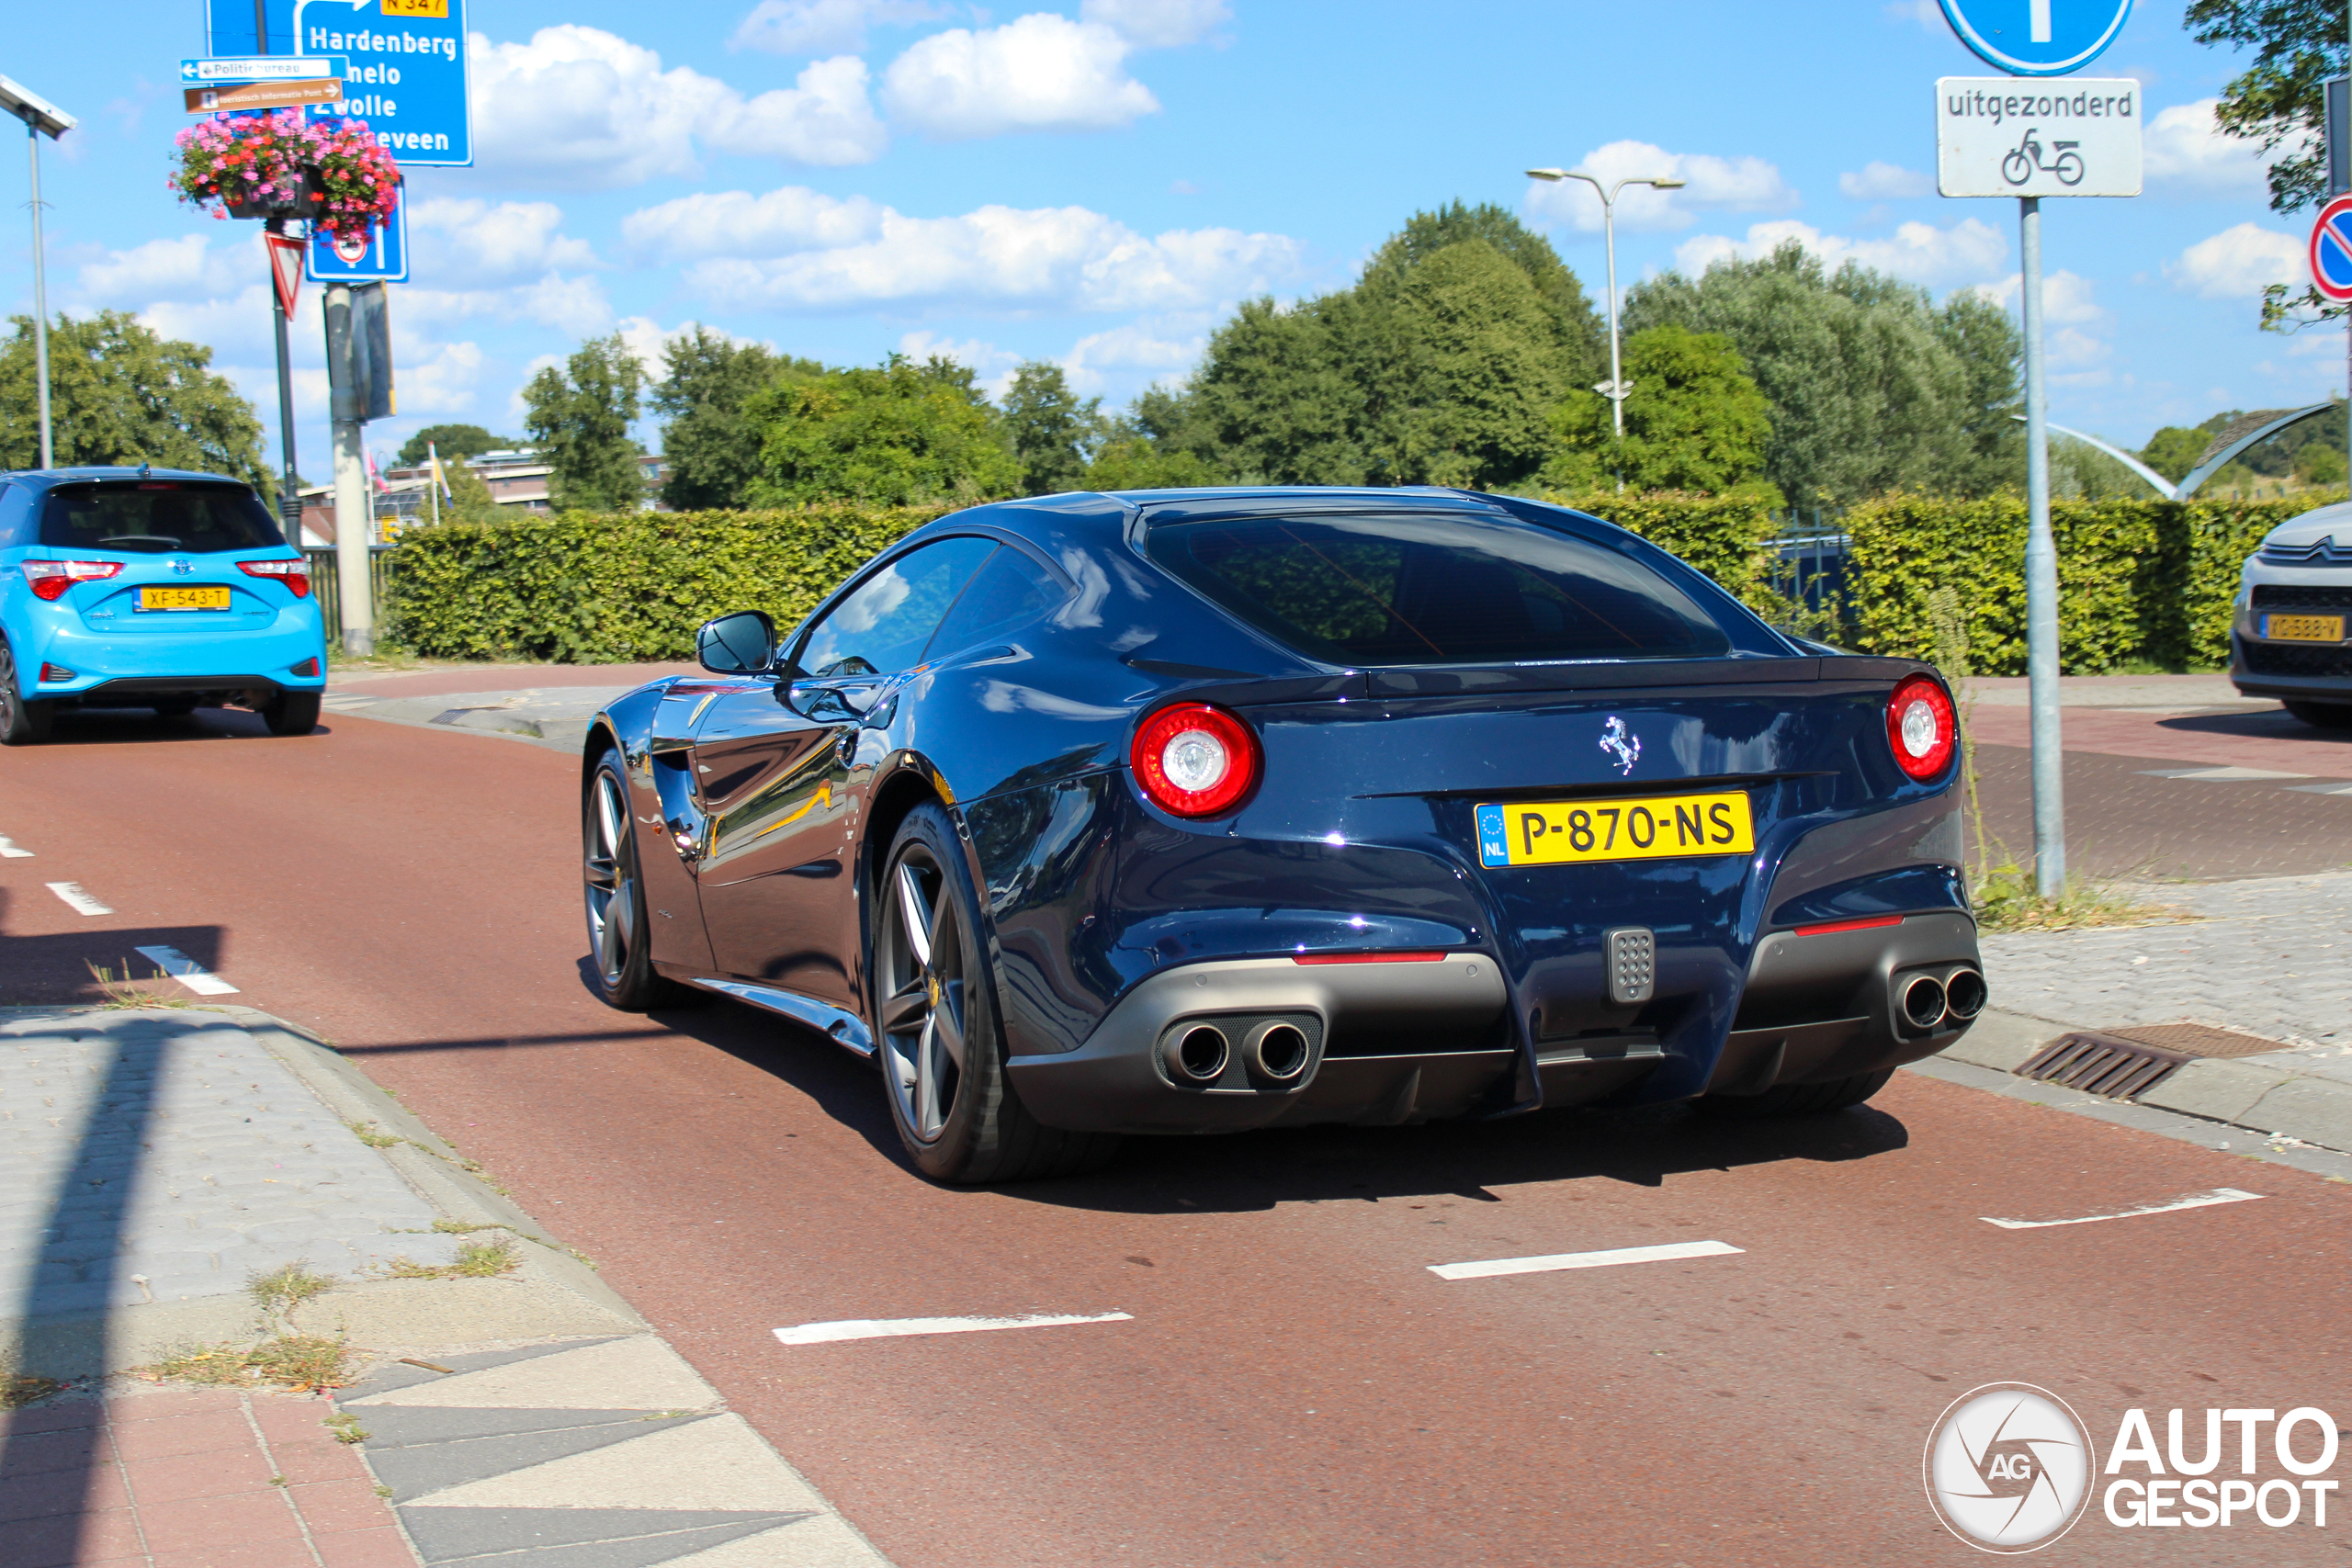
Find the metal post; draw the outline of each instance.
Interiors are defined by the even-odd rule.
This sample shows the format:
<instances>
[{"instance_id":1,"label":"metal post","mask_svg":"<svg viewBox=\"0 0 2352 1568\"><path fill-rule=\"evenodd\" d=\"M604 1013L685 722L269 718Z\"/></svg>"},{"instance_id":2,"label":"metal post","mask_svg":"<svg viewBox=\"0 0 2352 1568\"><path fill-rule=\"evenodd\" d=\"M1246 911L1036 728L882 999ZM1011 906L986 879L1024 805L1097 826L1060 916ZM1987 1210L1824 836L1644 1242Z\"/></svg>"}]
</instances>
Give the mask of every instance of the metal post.
<instances>
[{"instance_id":1,"label":"metal post","mask_svg":"<svg viewBox=\"0 0 2352 1568\"><path fill-rule=\"evenodd\" d=\"M34 118L26 117L30 161L32 233L35 298L35 334L40 427L40 467L45 469L54 467L50 371L49 365L40 168L38 151L40 131Z\"/></svg>"},{"instance_id":2,"label":"metal post","mask_svg":"<svg viewBox=\"0 0 2352 1568\"><path fill-rule=\"evenodd\" d=\"M1622 442L1623 393L1620 358L1618 293L1613 239L1613 200L1603 195L1609 300L1611 360L1610 374L1614 436ZM1618 488L1623 488L1621 476Z\"/></svg>"},{"instance_id":3,"label":"metal post","mask_svg":"<svg viewBox=\"0 0 2352 1568\"><path fill-rule=\"evenodd\" d=\"M281 432L281 491L279 501L282 526L289 544L301 547L301 504L297 467L296 433L288 334L289 322L277 283L275 257L266 257L271 267L271 289ZM286 220L275 217L266 220L266 231L283 234Z\"/></svg>"},{"instance_id":4,"label":"metal post","mask_svg":"<svg viewBox=\"0 0 2352 1568\"><path fill-rule=\"evenodd\" d=\"M343 629L342 650L351 657L367 657L374 652L373 605L371 573L372 515L362 443L365 390L352 378L352 289L348 284L327 284L323 302L333 430L338 598Z\"/></svg>"},{"instance_id":5,"label":"metal post","mask_svg":"<svg viewBox=\"0 0 2352 1568\"><path fill-rule=\"evenodd\" d=\"M2033 801L2037 890L2045 898L2063 894L2065 877L2061 722L2059 697L2060 661L2057 566L2050 511L2042 309L2042 281L2039 197L2020 197L2021 304L2025 357L2029 532L2025 558Z\"/></svg>"}]
</instances>

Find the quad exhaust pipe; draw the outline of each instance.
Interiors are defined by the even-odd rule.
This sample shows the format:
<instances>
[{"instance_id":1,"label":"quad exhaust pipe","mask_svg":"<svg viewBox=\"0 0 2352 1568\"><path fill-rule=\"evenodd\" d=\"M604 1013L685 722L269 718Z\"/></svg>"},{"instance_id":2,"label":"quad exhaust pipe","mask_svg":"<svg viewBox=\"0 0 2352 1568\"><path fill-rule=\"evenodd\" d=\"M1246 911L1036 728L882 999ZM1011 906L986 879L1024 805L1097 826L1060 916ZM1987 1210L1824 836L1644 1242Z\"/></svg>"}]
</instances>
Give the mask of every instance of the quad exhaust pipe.
<instances>
[{"instance_id":1,"label":"quad exhaust pipe","mask_svg":"<svg viewBox=\"0 0 2352 1568\"><path fill-rule=\"evenodd\" d=\"M1214 1083L1225 1071L1230 1058L1230 1045L1225 1032L1213 1023L1196 1023L1173 1033L1163 1049L1163 1064L1170 1080L1182 1086L1204 1087Z\"/></svg>"},{"instance_id":2,"label":"quad exhaust pipe","mask_svg":"<svg viewBox=\"0 0 2352 1568\"><path fill-rule=\"evenodd\" d=\"M1314 1056L1312 1039L1301 1024L1281 1018L1204 1020L1179 1022L1168 1031L1159 1048L1160 1066L1170 1082L1181 1088L1207 1089L1226 1079L1237 1058L1253 1089L1282 1091L1297 1086L1304 1078Z\"/></svg>"},{"instance_id":3,"label":"quad exhaust pipe","mask_svg":"<svg viewBox=\"0 0 2352 1568\"><path fill-rule=\"evenodd\" d=\"M1963 1021L1972 1021L1981 1013L1988 998L1988 988L1980 972L1964 968L1953 973L1945 983L1947 1008L1951 1016Z\"/></svg>"},{"instance_id":4,"label":"quad exhaust pipe","mask_svg":"<svg viewBox=\"0 0 2352 1568\"><path fill-rule=\"evenodd\" d=\"M1988 988L1980 970L1965 965L1955 968L1943 977L1921 973L1897 982L1896 1005L1903 1021L1918 1032L1933 1032L1942 1026L1965 1024L1980 1015L1988 998Z\"/></svg>"},{"instance_id":5,"label":"quad exhaust pipe","mask_svg":"<svg viewBox=\"0 0 2352 1568\"><path fill-rule=\"evenodd\" d=\"M1297 1079L1306 1067L1310 1054L1309 1043L1304 1032L1293 1024L1277 1021L1260 1023L1250 1031L1245 1043L1245 1060L1254 1077L1270 1084L1285 1085Z\"/></svg>"},{"instance_id":6,"label":"quad exhaust pipe","mask_svg":"<svg viewBox=\"0 0 2352 1568\"><path fill-rule=\"evenodd\" d=\"M1919 976L1909 980L1901 990L1901 1007L1905 1017L1917 1030L1931 1031L1942 1019L1947 1010L1948 998L1946 988L1940 981L1931 976Z\"/></svg>"}]
</instances>

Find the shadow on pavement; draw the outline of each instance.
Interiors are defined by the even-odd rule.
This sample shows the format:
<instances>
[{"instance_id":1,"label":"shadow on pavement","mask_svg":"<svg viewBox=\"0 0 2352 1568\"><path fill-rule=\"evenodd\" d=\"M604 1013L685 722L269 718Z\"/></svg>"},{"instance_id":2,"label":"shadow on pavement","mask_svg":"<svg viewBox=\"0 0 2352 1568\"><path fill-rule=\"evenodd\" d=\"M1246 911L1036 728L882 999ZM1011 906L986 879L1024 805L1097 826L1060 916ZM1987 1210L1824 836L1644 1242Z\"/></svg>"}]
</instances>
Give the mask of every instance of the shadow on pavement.
<instances>
[{"instance_id":1,"label":"shadow on pavement","mask_svg":"<svg viewBox=\"0 0 2352 1568\"><path fill-rule=\"evenodd\" d=\"M201 708L187 716L164 717L142 708L66 709L55 715L50 746L158 744L237 739L299 740L334 733L323 718L311 737L273 737L259 714L234 708Z\"/></svg>"},{"instance_id":2,"label":"shadow on pavement","mask_svg":"<svg viewBox=\"0 0 2352 1568\"><path fill-rule=\"evenodd\" d=\"M2305 724L2278 708L2267 710L2193 714L2158 719L2157 728L2180 732L2254 739L2286 739L2337 744L2346 750L2347 765L2352 765L2352 728L2328 728Z\"/></svg>"},{"instance_id":3,"label":"shadow on pavement","mask_svg":"<svg viewBox=\"0 0 2352 1568\"><path fill-rule=\"evenodd\" d=\"M0 886L0 1005L81 1005L102 1001L104 995L87 965L94 963L179 1000L187 995L137 951L143 946L171 946L217 975L222 968L226 929L217 925L73 931L46 934L8 934L11 890Z\"/></svg>"}]
</instances>

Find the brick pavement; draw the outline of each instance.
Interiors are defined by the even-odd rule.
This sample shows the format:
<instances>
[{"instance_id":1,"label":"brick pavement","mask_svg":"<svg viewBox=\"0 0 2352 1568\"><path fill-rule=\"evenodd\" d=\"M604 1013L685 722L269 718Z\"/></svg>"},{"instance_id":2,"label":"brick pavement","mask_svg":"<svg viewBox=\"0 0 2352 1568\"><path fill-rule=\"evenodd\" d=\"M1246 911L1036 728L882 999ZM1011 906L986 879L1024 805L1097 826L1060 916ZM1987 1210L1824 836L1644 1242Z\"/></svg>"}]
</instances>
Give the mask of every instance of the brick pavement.
<instances>
[{"instance_id":1,"label":"brick pavement","mask_svg":"<svg viewBox=\"0 0 2352 1568\"><path fill-rule=\"evenodd\" d=\"M437 1213L233 1020L193 1008L167 1012L129 1010L19 1015L0 1024L0 1313L32 1317L241 1292L250 1273L300 1258L330 1274L354 1273L402 1254L419 1262L447 1263L461 1237L428 1234Z\"/></svg>"},{"instance_id":2,"label":"brick pavement","mask_svg":"<svg viewBox=\"0 0 2352 1568\"><path fill-rule=\"evenodd\" d=\"M413 1568L417 1561L360 1453L335 1439L322 1419L337 1412L331 1399L194 1388L47 1404L0 1415L0 1560L10 1568L62 1568L70 1564L153 1568Z\"/></svg>"},{"instance_id":3,"label":"brick pavement","mask_svg":"<svg viewBox=\"0 0 2352 1568\"><path fill-rule=\"evenodd\" d=\"M2198 920L2136 927L1986 936L1981 943L1995 1009L2075 1026L2125 1026L2188 1021L2236 1029L2301 1046L2352 1048L2352 874L2335 874L2129 889L2206 918Z\"/></svg>"}]
</instances>

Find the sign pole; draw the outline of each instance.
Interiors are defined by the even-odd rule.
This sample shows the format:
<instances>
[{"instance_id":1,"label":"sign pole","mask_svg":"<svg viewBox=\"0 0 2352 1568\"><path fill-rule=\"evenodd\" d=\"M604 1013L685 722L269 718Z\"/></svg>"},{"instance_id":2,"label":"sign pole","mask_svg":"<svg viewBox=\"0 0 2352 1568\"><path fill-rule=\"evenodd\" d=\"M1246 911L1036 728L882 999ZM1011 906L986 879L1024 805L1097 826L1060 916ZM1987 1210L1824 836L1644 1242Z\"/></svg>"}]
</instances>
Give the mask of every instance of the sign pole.
<instances>
[{"instance_id":1,"label":"sign pole","mask_svg":"<svg viewBox=\"0 0 2352 1568\"><path fill-rule=\"evenodd\" d=\"M300 551L302 545L301 502L299 491L288 319L281 289L277 287L275 257L271 257L274 332L281 432L281 479L279 503L282 529L288 544ZM265 0L254 0L255 54L269 54ZM269 234L284 234L285 220L274 216L266 220L265 229Z\"/></svg>"},{"instance_id":2,"label":"sign pole","mask_svg":"<svg viewBox=\"0 0 2352 1568\"><path fill-rule=\"evenodd\" d=\"M351 657L368 657L375 651L371 577L372 501L368 485L362 445L366 391L351 374L354 354L353 289L349 284L331 283L325 287L323 299L333 430L338 597L342 626L341 651Z\"/></svg>"},{"instance_id":3,"label":"sign pole","mask_svg":"<svg viewBox=\"0 0 2352 1568\"><path fill-rule=\"evenodd\" d=\"M2040 197L2020 197L2021 309L2024 342L2029 529L2025 558L2032 782L2037 891L2046 899L2062 896L2065 879L2061 731L2058 591L2055 547L2050 514Z\"/></svg>"},{"instance_id":4,"label":"sign pole","mask_svg":"<svg viewBox=\"0 0 2352 1568\"><path fill-rule=\"evenodd\" d=\"M47 469L54 467L45 289L39 148L40 129L29 115L27 119L30 162L31 214L35 290L34 314L41 468Z\"/></svg>"}]
</instances>

